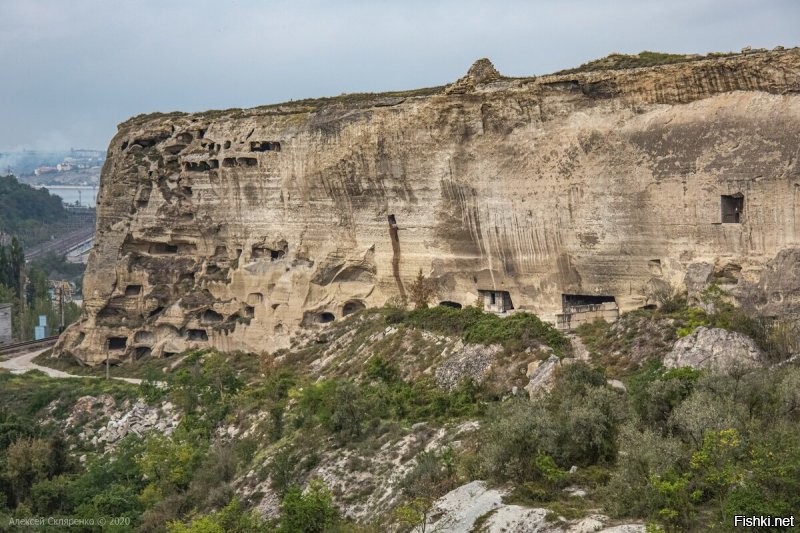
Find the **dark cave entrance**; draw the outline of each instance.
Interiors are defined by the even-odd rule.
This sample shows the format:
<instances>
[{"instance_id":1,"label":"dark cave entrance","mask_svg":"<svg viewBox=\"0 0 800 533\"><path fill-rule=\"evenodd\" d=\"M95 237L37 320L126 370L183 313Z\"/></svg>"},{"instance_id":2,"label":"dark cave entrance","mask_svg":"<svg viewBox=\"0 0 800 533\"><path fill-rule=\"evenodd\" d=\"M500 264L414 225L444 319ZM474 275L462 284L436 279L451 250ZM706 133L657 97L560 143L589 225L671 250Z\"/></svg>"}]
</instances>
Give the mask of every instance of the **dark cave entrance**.
<instances>
[{"instance_id":1,"label":"dark cave entrance","mask_svg":"<svg viewBox=\"0 0 800 533\"><path fill-rule=\"evenodd\" d=\"M740 223L744 206L744 196L741 192L733 195L721 195L721 223Z\"/></svg>"},{"instance_id":2,"label":"dark cave entrance","mask_svg":"<svg viewBox=\"0 0 800 533\"><path fill-rule=\"evenodd\" d=\"M127 337L109 337L107 341L109 350L124 350L127 345Z\"/></svg>"}]
</instances>

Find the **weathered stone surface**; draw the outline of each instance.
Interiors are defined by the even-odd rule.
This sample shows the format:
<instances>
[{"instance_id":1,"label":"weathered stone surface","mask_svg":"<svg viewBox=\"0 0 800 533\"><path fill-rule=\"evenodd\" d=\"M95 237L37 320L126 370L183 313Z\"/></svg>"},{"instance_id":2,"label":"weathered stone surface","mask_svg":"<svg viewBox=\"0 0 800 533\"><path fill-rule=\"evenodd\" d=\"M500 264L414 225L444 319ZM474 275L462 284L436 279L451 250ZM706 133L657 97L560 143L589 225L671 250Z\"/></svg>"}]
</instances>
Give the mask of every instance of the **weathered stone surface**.
<instances>
[{"instance_id":1,"label":"weathered stone surface","mask_svg":"<svg viewBox=\"0 0 800 533\"><path fill-rule=\"evenodd\" d=\"M642 533L646 530L643 524L628 524L605 528L608 518L601 515L592 515L579 520L554 522L547 520L548 510L543 508L531 508L518 505L505 505L502 498L507 494L503 489L489 489L484 481L473 481L455 489L436 501L430 514L431 518L426 525L426 530L444 533L459 533L472 530L480 518L481 522L480 531L488 533L586 533L599 531L609 533Z\"/></svg>"},{"instance_id":2,"label":"weathered stone surface","mask_svg":"<svg viewBox=\"0 0 800 533\"><path fill-rule=\"evenodd\" d=\"M684 285L687 291L688 298L692 301L698 301L702 292L708 285L714 270L714 264L705 262L698 262L689 264L684 279Z\"/></svg>"},{"instance_id":3,"label":"weathered stone surface","mask_svg":"<svg viewBox=\"0 0 800 533\"><path fill-rule=\"evenodd\" d=\"M758 283L759 292L763 299L759 304L759 311L768 316L800 318L800 248L792 248L781 250L773 260L768 263L766 267L761 273Z\"/></svg>"},{"instance_id":4,"label":"weathered stone surface","mask_svg":"<svg viewBox=\"0 0 800 533\"><path fill-rule=\"evenodd\" d=\"M470 344L465 344L459 340L451 346L447 346L445 350L453 354L446 359L436 368L435 377L437 385L444 390L452 391L468 379L476 383L482 383L490 370L497 354L502 351L502 347L498 345L487 346Z\"/></svg>"},{"instance_id":5,"label":"weathered stone surface","mask_svg":"<svg viewBox=\"0 0 800 533\"><path fill-rule=\"evenodd\" d=\"M752 53L641 69L587 72L519 79L500 78L488 62L479 62L460 86L398 95L354 95L241 110L137 116L121 125L109 148L99 193L96 242L85 275L83 316L62 337L55 352L71 354L92 364L104 361L109 341L114 360L171 354L194 346L260 352L283 348L300 330L320 328L364 306L379 306L404 294L420 269L435 281L438 300L467 305L478 302L478 290L507 291L515 309L531 311L551 322L562 307L562 294L611 295L623 311L645 305L655 278L680 289L690 263L737 264L741 278L755 283L766 262L784 248L800 245L800 228L794 215L800 168L796 155L800 126L800 50ZM741 224L721 224L721 195L745 194Z\"/></svg>"},{"instance_id":6,"label":"weathered stone surface","mask_svg":"<svg viewBox=\"0 0 800 533\"><path fill-rule=\"evenodd\" d=\"M158 406L149 406L141 399L131 404L127 400L117 407L115 400L109 395L84 396L75 401L65 422L66 428L81 428L78 436L83 440L102 447L107 450L113 449L120 440L129 434L143 435L150 432L156 432L168 436L172 434L180 421L181 415L172 403L164 402ZM96 428L96 421L108 419L105 423Z\"/></svg>"},{"instance_id":7,"label":"weathered stone surface","mask_svg":"<svg viewBox=\"0 0 800 533\"><path fill-rule=\"evenodd\" d=\"M538 361L531 362L528 367L527 376L530 382L524 387L531 399L537 396L550 391L554 385L556 369L561 366L561 361L556 355L551 355L548 359L542 362Z\"/></svg>"},{"instance_id":8,"label":"weathered stone surface","mask_svg":"<svg viewBox=\"0 0 800 533\"><path fill-rule=\"evenodd\" d=\"M763 354L752 339L740 333L717 328L698 327L693 333L677 341L672 350L664 357L664 365L668 368L674 368L687 366L699 369L708 369L713 371L724 372L753 369L762 366Z\"/></svg>"}]
</instances>

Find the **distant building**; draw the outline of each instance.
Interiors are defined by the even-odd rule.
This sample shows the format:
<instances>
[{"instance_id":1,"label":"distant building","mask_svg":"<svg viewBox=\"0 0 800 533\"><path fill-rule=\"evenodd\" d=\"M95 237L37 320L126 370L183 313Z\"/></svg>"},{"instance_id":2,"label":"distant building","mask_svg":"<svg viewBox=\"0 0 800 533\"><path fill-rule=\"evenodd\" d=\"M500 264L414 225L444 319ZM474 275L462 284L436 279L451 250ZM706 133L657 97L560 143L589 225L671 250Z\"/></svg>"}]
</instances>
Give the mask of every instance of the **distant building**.
<instances>
[{"instance_id":1,"label":"distant building","mask_svg":"<svg viewBox=\"0 0 800 533\"><path fill-rule=\"evenodd\" d=\"M13 341L12 332L12 304L8 303L0 303L0 345L7 344Z\"/></svg>"}]
</instances>

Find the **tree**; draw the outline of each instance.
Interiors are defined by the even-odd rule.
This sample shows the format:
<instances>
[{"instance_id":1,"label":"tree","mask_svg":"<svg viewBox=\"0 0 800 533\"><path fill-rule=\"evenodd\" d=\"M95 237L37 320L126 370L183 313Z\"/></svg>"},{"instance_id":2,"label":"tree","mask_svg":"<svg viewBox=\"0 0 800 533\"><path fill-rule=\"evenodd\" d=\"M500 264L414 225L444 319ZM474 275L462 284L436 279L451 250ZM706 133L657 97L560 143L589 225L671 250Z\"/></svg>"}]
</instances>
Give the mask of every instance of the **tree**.
<instances>
[{"instance_id":1,"label":"tree","mask_svg":"<svg viewBox=\"0 0 800 533\"><path fill-rule=\"evenodd\" d=\"M17 293L18 297L22 300L23 296L23 283L25 260L25 256L24 251L19 241L14 237L11 244L9 261L10 265L10 271L11 277L10 281Z\"/></svg>"},{"instance_id":2,"label":"tree","mask_svg":"<svg viewBox=\"0 0 800 533\"><path fill-rule=\"evenodd\" d=\"M10 445L6 453L6 474L11 482L17 502L27 501L31 494L31 488L36 482L46 480L51 469L51 462L52 452L49 444L46 440L37 438L20 438Z\"/></svg>"},{"instance_id":3,"label":"tree","mask_svg":"<svg viewBox=\"0 0 800 533\"><path fill-rule=\"evenodd\" d=\"M433 297L435 293L433 285L429 278L425 277L420 269L416 278L410 287L410 292L411 300L417 309L422 308L427 308L430 301Z\"/></svg>"}]
</instances>

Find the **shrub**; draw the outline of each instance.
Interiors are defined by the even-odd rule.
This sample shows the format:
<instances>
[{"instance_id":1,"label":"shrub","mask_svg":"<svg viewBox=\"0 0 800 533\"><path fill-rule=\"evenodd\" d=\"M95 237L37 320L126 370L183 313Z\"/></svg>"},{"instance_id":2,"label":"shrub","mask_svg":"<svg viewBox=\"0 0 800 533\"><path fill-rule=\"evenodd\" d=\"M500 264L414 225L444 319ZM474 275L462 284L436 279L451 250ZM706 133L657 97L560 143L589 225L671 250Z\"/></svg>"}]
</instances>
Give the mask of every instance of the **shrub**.
<instances>
[{"instance_id":1,"label":"shrub","mask_svg":"<svg viewBox=\"0 0 800 533\"><path fill-rule=\"evenodd\" d=\"M290 488L286 493L282 501L279 531L286 533L320 533L331 530L339 521L339 513L333 505L330 491L321 480L312 480L305 493L297 487Z\"/></svg>"},{"instance_id":2,"label":"shrub","mask_svg":"<svg viewBox=\"0 0 800 533\"><path fill-rule=\"evenodd\" d=\"M500 317L491 313L486 313L474 306L460 309L438 306L433 308L415 309L407 314L405 322L411 326L447 335L462 337L466 342L482 344L499 344L519 348L536 345L540 343L550 346L559 354L564 354L568 350L569 342L566 337L551 326L543 322L537 316L527 313L516 313L507 317Z\"/></svg>"}]
</instances>

